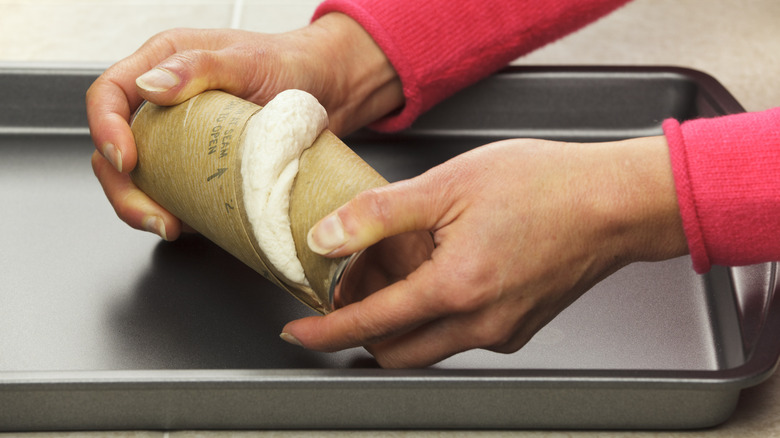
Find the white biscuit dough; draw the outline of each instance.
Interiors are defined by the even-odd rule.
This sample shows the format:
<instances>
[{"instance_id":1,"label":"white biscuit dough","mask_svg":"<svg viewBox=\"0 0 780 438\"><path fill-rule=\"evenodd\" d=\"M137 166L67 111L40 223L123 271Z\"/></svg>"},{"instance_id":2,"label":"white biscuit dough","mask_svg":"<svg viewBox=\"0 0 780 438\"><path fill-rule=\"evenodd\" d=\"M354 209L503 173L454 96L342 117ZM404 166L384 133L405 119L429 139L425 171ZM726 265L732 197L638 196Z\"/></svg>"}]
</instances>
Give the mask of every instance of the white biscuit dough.
<instances>
[{"instance_id":1,"label":"white biscuit dough","mask_svg":"<svg viewBox=\"0 0 780 438\"><path fill-rule=\"evenodd\" d=\"M245 209L260 248L279 273L291 282L301 286L309 286L295 248L289 213L290 192L298 171L300 156L328 125L327 113L314 96L300 90L287 90L280 93L248 121L247 129L244 141L241 167Z\"/></svg>"}]
</instances>

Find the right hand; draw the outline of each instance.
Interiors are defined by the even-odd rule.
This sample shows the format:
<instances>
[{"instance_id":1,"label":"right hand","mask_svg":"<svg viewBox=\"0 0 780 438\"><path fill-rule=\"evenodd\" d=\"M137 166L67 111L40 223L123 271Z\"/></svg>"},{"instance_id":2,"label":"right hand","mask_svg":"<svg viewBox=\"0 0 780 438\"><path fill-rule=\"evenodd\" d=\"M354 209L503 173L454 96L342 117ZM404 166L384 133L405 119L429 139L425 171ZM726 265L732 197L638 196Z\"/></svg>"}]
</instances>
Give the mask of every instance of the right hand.
<instances>
[{"instance_id":1,"label":"right hand","mask_svg":"<svg viewBox=\"0 0 780 438\"><path fill-rule=\"evenodd\" d=\"M132 114L144 99L159 105L174 105L206 90L217 89L263 105L284 89L297 88L315 95L328 112L331 130L337 134L345 134L381 117L404 104L400 81L386 57L366 32L348 16L334 13L325 15L307 27L291 32L274 35L235 30L198 30L180 29L163 32L152 38L133 54L109 68L91 85L86 96L88 120L92 137L97 149L92 158L93 169L117 215L132 227L153 232L168 240L176 239L183 228L180 221L148 197L133 184L128 174L136 166L136 149L129 123Z\"/></svg>"},{"instance_id":2,"label":"right hand","mask_svg":"<svg viewBox=\"0 0 780 438\"><path fill-rule=\"evenodd\" d=\"M369 247L390 236L405 236L409 231L431 232L436 246L428 259L409 275L356 302L347 297L340 308L324 316L311 316L288 323L282 331L282 339L319 352L365 346L383 367L425 367L459 352L479 348L509 354L521 348L536 332L593 285L631 262L663 260L687 254L687 243L679 210L666 138L658 136L612 142L582 144L523 139L505 140L466 152L417 177L362 192L316 224L310 232L308 242L312 251L331 257L342 257Z\"/></svg>"}]
</instances>

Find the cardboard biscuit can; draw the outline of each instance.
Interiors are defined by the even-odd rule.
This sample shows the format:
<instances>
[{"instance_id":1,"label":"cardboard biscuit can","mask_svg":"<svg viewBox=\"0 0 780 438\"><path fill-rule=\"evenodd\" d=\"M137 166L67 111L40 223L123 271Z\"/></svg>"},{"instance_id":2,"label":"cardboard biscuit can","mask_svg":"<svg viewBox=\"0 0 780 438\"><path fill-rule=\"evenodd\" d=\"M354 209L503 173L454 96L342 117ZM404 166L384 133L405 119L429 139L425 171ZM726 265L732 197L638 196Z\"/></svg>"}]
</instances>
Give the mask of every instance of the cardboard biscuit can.
<instances>
[{"instance_id":1,"label":"cardboard biscuit can","mask_svg":"<svg viewBox=\"0 0 780 438\"><path fill-rule=\"evenodd\" d=\"M332 133L326 129L301 156L298 174L291 190L289 211L292 233L298 255L311 288L288 284L267 259L257 242L246 214L242 188L241 161L247 123L263 107L220 91L207 91L175 106L163 107L146 102L137 110L131 125L138 153L137 167L130 174L133 182L151 198L187 224L308 306L322 313L332 311L333 279L338 279L346 260L326 258L310 251L306 241L307 232L315 223L363 190L384 185L388 182Z\"/></svg>"}]
</instances>

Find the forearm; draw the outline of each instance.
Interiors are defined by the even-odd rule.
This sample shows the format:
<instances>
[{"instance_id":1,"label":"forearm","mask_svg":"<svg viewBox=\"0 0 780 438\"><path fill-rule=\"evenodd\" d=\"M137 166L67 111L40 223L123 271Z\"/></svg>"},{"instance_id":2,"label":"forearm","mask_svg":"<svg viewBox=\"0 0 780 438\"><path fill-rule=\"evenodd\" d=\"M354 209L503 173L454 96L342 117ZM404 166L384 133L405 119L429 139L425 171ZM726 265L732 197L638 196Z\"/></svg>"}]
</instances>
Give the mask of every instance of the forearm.
<instances>
[{"instance_id":1,"label":"forearm","mask_svg":"<svg viewBox=\"0 0 780 438\"><path fill-rule=\"evenodd\" d=\"M334 12L341 12L349 15L368 31L393 65L403 85L404 103L402 110L374 125L377 130L395 130L405 128L419 115L453 93L500 69L516 58L578 29L619 7L629 0L558 0L541 2L533 0L509 0L486 2L475 0L453 2L449 0L428 0L420 3L407 0L326 0L316 11L315 18Z\"/></svg>"},{"instance_id":2,"label":"forearm","mask_svg":"<svg viewBox=\"0 0 780 438\"><path fill-rule=\"evenodd\" d=\"M592 179L600 189L594 205L601 206L603 215L594 215L606 231L604 240L616 242L616 253L628 263L638 261L658 261L684 255L688 250L679 209L667 143L664 136L654 136L592 145L584 144L579 146L590 155L588 159L594 163Z\"/></svg>"}]
</instances>

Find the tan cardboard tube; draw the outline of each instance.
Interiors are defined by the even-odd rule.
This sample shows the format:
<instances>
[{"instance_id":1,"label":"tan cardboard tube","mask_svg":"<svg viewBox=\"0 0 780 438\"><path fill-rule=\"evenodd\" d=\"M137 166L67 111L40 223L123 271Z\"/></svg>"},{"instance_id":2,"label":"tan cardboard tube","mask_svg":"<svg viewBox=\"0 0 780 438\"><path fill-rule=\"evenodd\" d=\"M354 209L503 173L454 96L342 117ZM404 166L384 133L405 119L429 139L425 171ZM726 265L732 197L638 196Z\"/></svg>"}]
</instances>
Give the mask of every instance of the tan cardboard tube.
<instances>
[{"instance_id":1,"label":"tan cardboard tube","mask_svg":"<svg viewBox=\"0 0 780 438\"><path fill-rule=\"evenodd\" d=\"M242 185L241 161L245 127L252 116L262 110L260 106L220 91L207 91L179 105L164 108L147 102L136 113L131 124L138 152L138 164L130 174L134 183L151 198L186 223L274 283L317 311L325 314L331 310L328 294L336 268L343 260L325 258L310 251L306 241L307 232L316 222L363 190L387 184L386 180L327 129L301 156L298 175L291 190L290 209L291 228L298 256L312 288L307 290L286 282L283 276L270 264L257 243L244 208Z\"/></svg>"}]
</instances>

